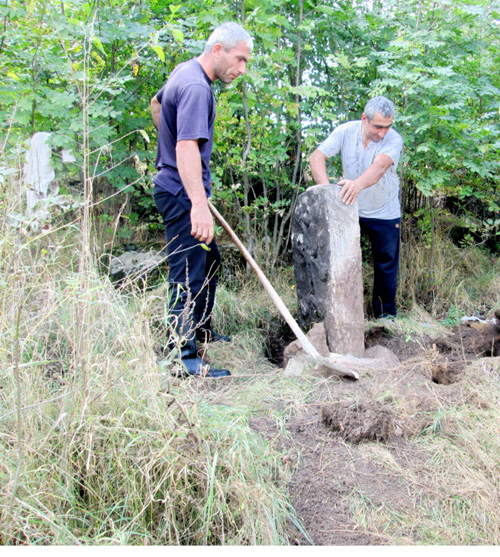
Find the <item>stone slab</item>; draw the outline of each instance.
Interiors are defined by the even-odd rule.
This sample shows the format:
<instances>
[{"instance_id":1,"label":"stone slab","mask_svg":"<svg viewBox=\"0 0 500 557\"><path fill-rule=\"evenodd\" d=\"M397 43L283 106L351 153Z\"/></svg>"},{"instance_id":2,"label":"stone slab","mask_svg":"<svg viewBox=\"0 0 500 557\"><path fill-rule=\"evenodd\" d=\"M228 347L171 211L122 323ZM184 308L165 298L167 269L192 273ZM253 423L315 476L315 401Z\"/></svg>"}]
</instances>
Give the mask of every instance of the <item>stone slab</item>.
<instances>
[{"instance_id":1,"label":"stone slab","mask_svg":"<svg viewBox=\"0 0 500 557\"><path fill-rule=\"evenodd\" d=\"M361 357L364 353L364 322L360 235L357 203L350 206L345 205L340 198L341 187L336 185L325 185L311 188L299 196L294 214L292 225L292 241L295 263L295 275L297 286L299 324L306 330L314 323L323 322L326 330L328 347L331 352Z\"/></svg>"}]
</instances>

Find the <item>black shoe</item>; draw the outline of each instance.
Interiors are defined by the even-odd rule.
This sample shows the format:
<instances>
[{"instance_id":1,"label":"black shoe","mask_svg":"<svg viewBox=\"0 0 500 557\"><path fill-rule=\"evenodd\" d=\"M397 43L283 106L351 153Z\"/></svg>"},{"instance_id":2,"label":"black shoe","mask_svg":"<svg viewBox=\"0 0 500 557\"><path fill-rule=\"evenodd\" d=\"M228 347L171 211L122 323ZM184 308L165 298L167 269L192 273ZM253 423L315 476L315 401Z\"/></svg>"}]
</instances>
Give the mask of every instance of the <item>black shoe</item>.
<instances>
[{"instance_id":1,"label":"black shoe","mask_svg":"<svg viewBox=\"0 0 500 557\"><path fill-rule=\"evenodd\" d=\"M210 329L198 329L196 332L196 336L197 340L201 343L227 342L231 342L231 338L229 336L221 335L217 333Z\"/></svg>"},{"instance_id":2,"label":"black shoe","mask_svg":"<svg viewBox=\"0 0 500 557\"><path fill-rule=\"evenodd\" d=\"M183 368L180 374L184 377L194 376L195 377L201 377L218 378L231 376L231 373L226 369L215 368L206 363L205 364L201 358L187 358L182 360Z\"/></svg>"},{"instance_id":3,"label":"black shoe","mask_svg":"<svg viewBox=\"0 0 500 557\"><path fill-rule=\"evenodd\" d=\"M224 335L220 335L214 331L210 329L198 329L196 332L196 340L201 343L212 342L231 342L231 337Z\"/></svg>"}]
</instances>

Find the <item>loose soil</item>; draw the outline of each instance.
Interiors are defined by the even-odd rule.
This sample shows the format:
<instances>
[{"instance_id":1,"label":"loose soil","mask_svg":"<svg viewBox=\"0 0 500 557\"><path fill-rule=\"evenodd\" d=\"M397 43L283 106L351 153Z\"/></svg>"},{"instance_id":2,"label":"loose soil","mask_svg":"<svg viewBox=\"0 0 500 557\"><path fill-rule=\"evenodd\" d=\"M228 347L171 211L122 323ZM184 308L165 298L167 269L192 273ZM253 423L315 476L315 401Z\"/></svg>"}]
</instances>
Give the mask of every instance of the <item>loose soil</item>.
<instances>
[{"instance_id":1,"label":"loose soil","mask_svg":"<svg viewBox=\"0 0 500 557\"><path fill-rule=\"evenodd\" d=\"M406 545L419 543L418 535L411 531L396 540L387 535L360 527L360 521L355 520L360 500L368 501L372 508L390 509L397 513L410 512L413 504L405 477L398 470L419 470L421 474L432 474L432 464L428 455L414 439L432 428L438 410L468 404L481 404L472 397L465 383L481 379L476 363L482 358L492 358L493 370L500 371L500 332L500 324L458 326L445 337L411 340L380 325L372 329L365 336L366 347L381 345L393 351L402 363L394 370L379 370L365 374L356 382L334 378L320 380L305 409L288 420L284 436L270 418L261 417L251 422L252 427L286 452L285 460L294 470L289 487L292 503L301 522L301 527L290 523L289 538L295 545L380 545L394 543ZM386 457L374 458L368 448L381 451ZM391 466L384 466L384 458L391 460ZM427 489L423 478L422 493Z\"/></svg>"}]
</instances>

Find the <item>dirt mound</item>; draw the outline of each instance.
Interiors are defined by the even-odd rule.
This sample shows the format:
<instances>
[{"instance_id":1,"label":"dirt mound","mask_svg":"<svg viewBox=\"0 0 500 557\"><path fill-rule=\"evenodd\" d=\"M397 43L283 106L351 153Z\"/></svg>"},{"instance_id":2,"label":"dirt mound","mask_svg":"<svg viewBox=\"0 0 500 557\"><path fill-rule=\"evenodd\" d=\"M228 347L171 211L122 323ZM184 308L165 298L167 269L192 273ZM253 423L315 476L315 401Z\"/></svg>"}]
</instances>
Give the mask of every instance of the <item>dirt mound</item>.
<instances>
[{"instance_id":1,"label":"dirt mound","mask_svg":"<svg viewBox=\"0 0 500 557\"><path fill-rule=\"evenodd\" d=\"M443 338L436 339L434 343L441 353L446 354L460 352L469 359L473 359L483 357L494 357L500 355L500 309L495 314L498 320L496 323L490 323L472 322L464 324L451 339Z\"/></svg>"},{"instance_id":2,"label":"dirt mound","mask_svg":"<svg viewBox=\"0 0 500 557\"><path fill-rule=\"evenodd\" d=\"M422 343L412 338L408 338L395 332L383 325L377 325L365 332L365 345L367 349L377 346L382 346L392 351L402 361L409 358L422 354Z\"/></svg>"},{"instance_id":3,"label":"dirt mound","mask_svg":"<svg viewBox=\"0 0 500 557\"><path fill-rule=\"evenodd\" d=\"M365 399L354 403L348 402L340 402L323 406L321 413L321 419L325 426L332 431L337 432L345 439L350 442L355 444L365 441L388 441L391 436L395 434L395 414L393 410L389 405L381 403L375 400Z\"/></svg>"},{"instance_id":4,"label":"dirt mound","mask_svg":"<svg viewBox=\"0 0 500 557\"><path fill-rule=\"evenodd\" d=\"M426 477L433 474L432 455L416 440L427 435L454 435L453 410L468 405L481 409L485 406L477 394L471 394L470 386L480 384L484 374L499 374L500 359L491 359L491 367L484 363L484 356L500 356L500 323L486 324L464 324L449 330L449 334L440 338L423 337L413 338L407 334L381 326L373 327L365 337L366 347L382 346L394 352L401 364L395 368L379 369L363 374L359 381L351 382L336 378L320 381L303 410L291 416L286 426L287 436L279 435L279 428L269 429L269 418L261 422L254 420L252 426L274 442L279 442L287 454L286 461L295 463L293 476L289 485L291 500L302 525L302 529L290 524L289 539L297 545L377 545L395 542L390 536L360 528L355 516L359 501L368 501L372 507L383 509L390 508L396 517L400 513L411 513L415 502L408 486L408 477L414 478L418 488L428 496ZM420 543L410 530L407 538L398 538L401 544ZM292 356L297 347L293 346L284 353L286 358Z\"/></svg>"}]
</instances>

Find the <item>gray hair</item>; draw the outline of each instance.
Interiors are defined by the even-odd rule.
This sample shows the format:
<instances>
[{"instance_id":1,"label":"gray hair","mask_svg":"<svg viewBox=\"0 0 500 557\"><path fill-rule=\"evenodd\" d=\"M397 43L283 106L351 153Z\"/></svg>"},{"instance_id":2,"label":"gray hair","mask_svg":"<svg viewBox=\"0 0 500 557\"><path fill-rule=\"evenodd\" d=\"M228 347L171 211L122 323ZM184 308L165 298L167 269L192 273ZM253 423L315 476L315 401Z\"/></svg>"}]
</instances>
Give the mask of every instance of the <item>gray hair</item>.
<instances>
[{"instance_id":1,"label":"gray hair","mask_svg":"<svg viewBox=\"0 0 500 557\"><path fill-rule=\"evenodd\" d=\"M253 39L249 34L242 26L235 22L226 22L217 27L210 35L205 45L204 53L209 53L215 44L220 43L224 48L226 52L238 46L241 41L245 42L251 51L253 47Z\"/></svg>"},{"instance_id":2,"label":"gray hair","mask_svg":"<svg viewBox=\"0 0 500 557\"><path fill-rule=\"evenodd\" d=\"M394 116L395 110L394 104L390 100L383 96L378 96L369 100L365 106L364 113L368 120L371 121L377 113L381 114L385 118L389 118Z\"/></svg>"}]
</instances>

